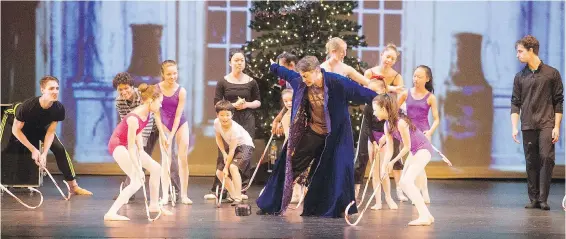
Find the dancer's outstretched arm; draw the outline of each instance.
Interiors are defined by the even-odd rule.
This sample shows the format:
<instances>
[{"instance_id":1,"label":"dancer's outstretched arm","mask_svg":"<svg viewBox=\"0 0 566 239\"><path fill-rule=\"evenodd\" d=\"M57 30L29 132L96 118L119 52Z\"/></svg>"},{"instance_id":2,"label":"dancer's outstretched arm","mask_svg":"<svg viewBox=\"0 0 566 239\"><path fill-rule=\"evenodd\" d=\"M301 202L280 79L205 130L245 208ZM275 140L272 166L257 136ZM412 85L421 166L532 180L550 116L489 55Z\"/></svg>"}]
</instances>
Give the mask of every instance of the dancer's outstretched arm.
<instances>
[{"instance_id":1,"label":"dancer's outstretched arm","mask_svg":"<svg viewBox=\"0 0 566 239\"><path fill-rule=\"evenodd\" d=\"M369 83L369 79L365 77L365 76L361 74L352 67L348 65L344 64L346 67L346 76L358 83L364 86L367 86Z\"/></svg>"},{"instance_id":2,"label":"dancer's outstretched arm","mask_svg":"<svg viewBox=\"0 0 566 239\"><path fill-rule=\"evenodd\" d=\"M352 102L356 104L361 104L363 103L372 104L372 100L377 96L377 93L365 87L359 85L354 82L348 78L338 75L334 75L338 78L337 82L343 86L345 95L347 100Z\"/></svg>"},{"instance_id":3,"label":"dancer's outstretched arm","mask_svg":"<svg viewBox=\"0 0 566 239\"><path fill-rule=\"evenodd\" d=\"M302 80L300 74L297 72L289 70L285 67L275 63L273 60L270 60L271 64L270 68L270 72L271 72L276 75L280 78L290 83L293 89L297 89L297 88L299 84Z\"/></svg>"}]
</instances>

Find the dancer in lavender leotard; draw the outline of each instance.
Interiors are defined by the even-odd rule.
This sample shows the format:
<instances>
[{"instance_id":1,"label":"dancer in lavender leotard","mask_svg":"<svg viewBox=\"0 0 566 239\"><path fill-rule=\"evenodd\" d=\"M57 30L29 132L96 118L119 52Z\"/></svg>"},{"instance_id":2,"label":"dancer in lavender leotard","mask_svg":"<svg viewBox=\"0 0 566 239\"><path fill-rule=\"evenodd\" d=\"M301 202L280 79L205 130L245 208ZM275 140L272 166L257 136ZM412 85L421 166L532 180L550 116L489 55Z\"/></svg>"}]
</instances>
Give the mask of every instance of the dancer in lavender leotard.
<instances>
[{"instance_id":1,"label":"dancer in lavender leotard","mask_svg":"<svg viewBox=\"0 0 566 239\"><path fill-rule=\"evenodd\" d=\"M430 141L433 134L439 124L439 117L437 104L437 100L434 94L432 71L428 66L422 65L416 68L413 75L413 87L402 93L398 100L398 106L406 102L407 115L411 120L418 130L422 131L428 140ZM430 203L430 198L428 190L428 185L426 173L424 170L423 173L417 177L416 182L419 189L421 190L425 203ZM428 118L429 111L432 111L432 115L434 120L432 126L430 126ZM410 164L412 162L406 162L406 164Z\"/></svg>"},{"instance_id":2,"label":"dancer in lavender leotard","mask_svg":"<svg viewBox=\"0 0 566 239\"><path fill-rule=\"evenodd\" d=\"M181 187L180 191L182 204L192 204L192 201L187 196L189 172L188 164L189 132L188 124L184 112L185 103L187 91L177 83L177 65L175 61L171 60L167 60L162 63L161 69L162 73L162 82L157 85L163 95L163 100L162 107L159 114L156 114L156 120L160 133L160 145L162 152L162 163L168 163L162 167L161 178L163 195L161 203L165 205L169 200L169 187L170 181L168 177L170 177L168 168L170 167L171 161L168 157L171 153L171 147L174 137L178 148L178 156L179 174Z\"/></svg>"},{"instance_id":3,"label":"dancer in lavender leotard","mask_svg":"<svg viewBox=\"0 0 566 239\"><path fill-rule=\"evenodd\" d=\"M389 162L386 170L391 170L395 162L399 160L406 154L410 152L410 156L411 164L405 165L404 172L401 177L400 183L403 190L415 205L418 211L419 216L416 220L409 222L409 225L429 225L434 222L434 218L430 213L424 201L415 184L415 179L424 169L426 165L430 161L433 150L432 146L424 134L413 125L408 117L398 111L397 103L392 97L386 94L376 96L373 101L374 115L380 120L387 120L384 127L387 148L384 159L388 160L391 159L393 150L392 146L393 137L402 141L403 147L398 155ZM451 164L447 159L443 158L449 165Z\"/></svg>"},{"instance_id":4,"label":"dancer in lavender leotard","mask_svg":"<svg viewBox=\"0 0 566 239\"><path fill-rule=\"evenodd\" d=\"M398 209L398 205L394 201L391 196L391 186L388 171L384 172L385 177L380 183L380 173L378 169L383 167L387 164L382 154L383 150L377 151L381 148L377 146L379 141L384 135L384 125L385 121L378 120L374 115L373 104L367 104L363 110L364 117L367 122L362 129L366 131L365 134L368 135L368 161L372 162L375 156L379 153L379 157L375 158L376 162L373 164L374 166L372 177L372 183L374 190L378 190L383 190L388 207L393 210ZM379 94L385 94L387 88L385 82L382 77L375 77L370 80L368 87L369 88ZM370 208L373 210L378 210L382 209L381 193L376 195L376 204ZM362 172L362 178L365 173L365 165ZM380 189L377 186L381 183L383 187ZM393 154L395 155L399 153L398 152ZM360 143L366 143L365 141Z\"/></svg>"}]
</instances>

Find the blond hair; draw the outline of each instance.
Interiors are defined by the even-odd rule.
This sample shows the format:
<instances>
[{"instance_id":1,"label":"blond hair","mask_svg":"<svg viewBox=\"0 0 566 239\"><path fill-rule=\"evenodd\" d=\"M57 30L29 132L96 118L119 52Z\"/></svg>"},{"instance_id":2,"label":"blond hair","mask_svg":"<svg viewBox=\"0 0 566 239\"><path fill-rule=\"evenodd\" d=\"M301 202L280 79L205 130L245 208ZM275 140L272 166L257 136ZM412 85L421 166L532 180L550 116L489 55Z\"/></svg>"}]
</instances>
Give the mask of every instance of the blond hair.
<instances>
[{"instance_id":1,"label":"blond hair","mask_svg":"<svg viewBox=\"0 0 566 239\"><path fill-rule=\"evenodd\" d=\"M392 43L390 43L386 45L384 49L384 51L389 50L391 50L395 52L398 57L400 54L400 52L398 50L396 45Z\"/></svg>"},{"instance_id":2,"label":"blond hair","mask_svg":"<svg viewBox=\"0 0 566 239\"><path fill-rule=\"evenodd\" d=\"M325 46L326 48L326 54L329 54L331 51L340 49L342 46L346 44L346 42L342 39L338 37L334 37L330 39L329 39Z\"/></svg>"}]
</instances>

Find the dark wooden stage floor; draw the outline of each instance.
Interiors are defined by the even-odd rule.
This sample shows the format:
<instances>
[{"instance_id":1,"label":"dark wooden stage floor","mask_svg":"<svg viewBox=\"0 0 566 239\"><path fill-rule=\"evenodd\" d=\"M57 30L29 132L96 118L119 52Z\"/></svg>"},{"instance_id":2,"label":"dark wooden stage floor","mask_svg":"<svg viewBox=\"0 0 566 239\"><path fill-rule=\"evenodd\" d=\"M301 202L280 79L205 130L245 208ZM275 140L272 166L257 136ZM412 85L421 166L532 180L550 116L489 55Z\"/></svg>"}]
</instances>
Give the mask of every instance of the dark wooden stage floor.
<instances>
[{"instance_id":1,"label":"dark wooden stage floor","mask_svg":"<svg viewBox=\"0 0 566 239\"><path fill-rule=\"evenodd\" d=\"M253 186L249 192L250 198L249 202L253 207L253 215L246 217L236 217L233 208L228 203L217 209L212 201L204 201L203 196L208 190L213 178L195 177L190 179L189 194L194 203L192 206L178 205L173 209L175 215L161 218L153 223L147 222L142 194L138 192L136 200L122 209L120 213L131 218L130 222L103 222L103 215L111 205L113 195L117 192L121 177L93 176L81 176L78 181L82 186L94 192L92 197L75 197L70 201L63 201L50 180L39 189L44 193L45 199L44 204L36 210L27 210L6 193L2 196L1 207L1 238L17 237L75 238L79 237L168 238L365 238L565 238L565 213L560 204L564 194L564 180L553 183L549 200L551 208L550 212L537 209L526 210L522 207L527 201L525 181L430 180L429 185L432 202L430 209L437 221L430 227L408 227L407 222L416 217L416 209L407 203L400 203L399 210L367 211L362 222L356 227L348 226L343 219L311 218L300 217L300 211L290 211L284 216L257 216L254 200L260 190L260 186ZM19 193L21 197L30 201L39 197L30 197L28 193Z\"/></svg>"}]
</instances>

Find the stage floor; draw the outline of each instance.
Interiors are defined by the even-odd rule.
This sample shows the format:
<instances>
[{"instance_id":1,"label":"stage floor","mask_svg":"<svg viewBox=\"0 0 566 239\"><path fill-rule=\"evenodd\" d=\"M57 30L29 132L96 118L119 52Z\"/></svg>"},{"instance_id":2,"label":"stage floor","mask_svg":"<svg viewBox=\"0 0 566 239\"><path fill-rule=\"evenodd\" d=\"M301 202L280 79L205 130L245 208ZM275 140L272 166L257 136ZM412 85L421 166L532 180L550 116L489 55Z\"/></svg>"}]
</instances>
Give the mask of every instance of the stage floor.
<instances>
[{"instance_id":1,"label":"stage floor","mask_svg":"<svg viewBox=\"0 0 566 239\"><path fill-rule=\"evenodd\" d=\"M175 215L161 218L153 223L147 221L141 191L137 193L135 201L123 207L120 213L129 217L131 222L103 222L103 216L112 203L112 198L118 190L122 177L96 176L82 176L78 179L81 186L92 191L94 196L77 196L68 201L63 200L49 178L40 190L44 193L45 200L42 206L35 210L26 209L7 194L3 194L1 202L1 237L34 237L76 238L81 237L99 238L107 237L140 238L341 238L565 238L565 212L561 207L561 201L564 195L564 181L557 181L552 184L549 202L551 210L546 212L539 209L524 209L523 205L527 202L526 181L435 180L428 181L431 198L430 210L437 221L430 227L410 227L406 224L416 217L416 209L408 203L399 203L399 210L366 211L363 221L356 227L348 226L343 219L336 219L305 217L300 216L301 210L289 210L285 216L259 216L254 214L257 208L254 202L261 187L256 185L250 189L248 202L252 205L252 215L247 217L237 217L232 206L225 204L217 210L213 200L204 201L203 196L208 192L212 182L211 177L194 177L190 179L189 195L194 205L178 205L172 209ZM37 202L38 196L30 197L28 193L18 193L23 200ZM61 176L56 176L56 180L61 180Z\"/></svg>"}]
</instances>

